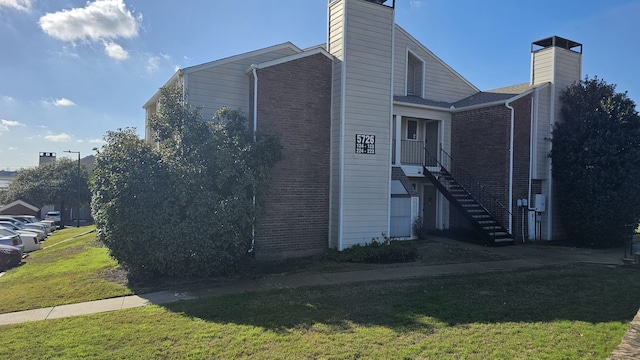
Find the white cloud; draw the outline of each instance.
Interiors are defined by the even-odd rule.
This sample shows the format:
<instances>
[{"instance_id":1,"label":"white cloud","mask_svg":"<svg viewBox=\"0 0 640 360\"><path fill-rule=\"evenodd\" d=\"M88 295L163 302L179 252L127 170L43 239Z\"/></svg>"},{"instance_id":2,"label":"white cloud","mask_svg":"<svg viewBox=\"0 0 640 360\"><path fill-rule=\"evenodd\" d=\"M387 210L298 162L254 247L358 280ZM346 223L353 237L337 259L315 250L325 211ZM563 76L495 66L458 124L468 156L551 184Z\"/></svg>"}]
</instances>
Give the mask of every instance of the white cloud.
<instances>
[{"instance_id":1,"label":"white cloud","mask_svg":"<svg viewBox=\"0 0 640 360\"><path fill-rule=\"evenodd\" d=\"M0 121L0 131L9 131L11 127L24 126L26 126L25 125L17 121L13 121L2 119Z\"/></svg>"},{"instance_id":2,"label":"white cloud","mask_svg":"<svg viewBox=\"0 0 640 360\"><path fill-rule=\"evenodd\" d=\"M70 135L69 135L65 133L60 133L62 134L52 135L48 135L44 137L46 140L54 142L66 142L70 141L71 138Z\"/></svg>"},{"instance_id":3,"label":"white cloud","mask_svg":"<svg viewBox=\"0 0 640 360\"><path fill-rule=\"evenodd\" d=\"M27 12L31 10L31 0L0 0L0 7L7 7L16 9L20 11L24 11Z\"/></svg>"},{"instance_id":4,"label":"white cloud","mask_svg":"<svg viewBox=\"0 0 640 360\"><path fill-rule=\"evenodd\" d=\"M153 73L159 70L160 66L160 57L158 56L152 56L148 58L147 63L146 69L148 73Z\"/></svg>"},{"instance_id":5,"label":"white cloud","mask_svg":"<svg viewBox=\"0 0 640 360\"><path fill-rule=\"evenodd\" d=\"M156 55L149 55L147 59L146 67L146 71L151 74L156 72L160 69L162 65L166 65L171 63L171 58L169 55L160 53Z\"/></svg>"},{"instance_id":6,"label":"white cloud","mask_svg":"<svg viewBox=\"0 0 640 360\"><path fill-rule=\"evenodd\" d=\"M62 99L57 99L53 101L54 106L63 107L75 106L76 104L72 101L66 98L60 98Z\"/></svg>"},{"instance_id":7,"label":"white cloud","mask_svg":"<svg viewBox=\"0 0 640 360\"><path fill-rule=\"evenodd\" d=\"M101 41L107 55L117 60L124 60L129 57L128 52L112 40L123 38L133 38L137 36L142 18L141 13L136 17L126 6L123 0L97 0L93 2L88 2L84 8L75 8L46 14L39 19L39 25L45 33L57 39L69 42L80 41Z\"/></svg>"},{"instance_id":8,"label":"white cloud","mask_svg":"<svg viewBox=\"0 0 640 360\"><path fill-rule=\"evenodd\" d=\"M105 47L105 52L108 56L117 60L126 60L129 56L128 52L122 48L118 43L112 42L103 41L104 49Z\"/></svg>"},{"instance_id":9,"label":"white cloud","mask_svg":"<svg viewBox=\"0 0 640 360\"><path fill-rule=\"evenodd\" d=\"M15 99L13 97L9 96L3 96L2 99L4 102L15 102ZM3 0L0 0L1 1Z\"/></svg>"},{"instance_id":10,"label":"white cloud","mask_svg":"<svg viewBox=\"0 0 640 360\"><path fill-rule=\"evenodd\" d=\"M10 151L14 151L19 149L16 147L9 147L8 150Z\"/></svg>"},{"instance_id":11,"label":"white cloud","mask_svg":"<svg viewBox=\"0 0 640 360\"><path fill-rule=\"evenodd\" d=\"M409 3L411 8L420 8L422 5L422 0L410 0Z\"/></svg>"},{"instance_id":12,"label":"white cloud","mask_svg":"<svg viewBox=\"0 0 640 360\"><path fill-rule=\"evenodd\" d=\"M87 142L91 143L96 144L102 144L107 143L102 139L91 139Z\"/></svg>"},{"instance_id":13,"label":"white cloud","mask_svg":"<svg viewBox=\"0 0 640 360\"><path fill-rule=\"evenodd\" d=\"M65 41L85 40L88 39L96 41L104 39L127 38L132 38L138 36L139 22L140 18L136 19L133 15L126 7L123 0L95 0L97 1L87 3L87 6L83 8L75 8L47 14L40 18L39 23L44 32L53 37Z\"/></svg>"}]
</instances>

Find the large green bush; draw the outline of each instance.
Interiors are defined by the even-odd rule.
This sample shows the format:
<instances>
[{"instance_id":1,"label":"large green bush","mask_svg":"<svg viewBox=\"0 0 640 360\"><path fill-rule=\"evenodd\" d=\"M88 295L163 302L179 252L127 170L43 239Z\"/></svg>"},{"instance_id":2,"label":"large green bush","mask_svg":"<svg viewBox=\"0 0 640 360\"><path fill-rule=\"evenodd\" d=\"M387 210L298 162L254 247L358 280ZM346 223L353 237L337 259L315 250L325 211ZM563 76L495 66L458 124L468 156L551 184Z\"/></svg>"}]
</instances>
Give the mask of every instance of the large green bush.
<instances>
[{"instance_id":1,"label":"large green bush","mask_svg":"<svg viewBox=\"0 0 640 360\"><path fill-rule=\"evenodd\" d=\"M205 276L234 273L247 264L252 243L252 229L259 214L259 200L268 187L270 170L281 157L281 147L276 136L268 134L256 134L255 142L245 116L226 107L218 111L213 121L203 121L198 110L193 110L184 102L181 88L162 88L158 113L150 119L150 127L156 136L154 145L139 139L134 130L128 129L107 133L107 143L97 155L93 193L92 207L98 230L112 256L133 273L190 276Z\"/></svg>"},{"instance_id":2,"label":"large green bush","mask_svg":"<svg viewBox=\"0 0 640 360\"><path fill-rule=\"evenodd\" d=\"M640 218L640 120L633 101L629 99L626 93L617 93L614 85L609 85L600 79L586 79L571 86L561 95L563 119L553 129L553 150L551 154L553 169L553 177L557 198L556 204L564 227L569 237L579 243L592 246L615 246L629 238L636 227Z\"/></svg>"}]
</instances>

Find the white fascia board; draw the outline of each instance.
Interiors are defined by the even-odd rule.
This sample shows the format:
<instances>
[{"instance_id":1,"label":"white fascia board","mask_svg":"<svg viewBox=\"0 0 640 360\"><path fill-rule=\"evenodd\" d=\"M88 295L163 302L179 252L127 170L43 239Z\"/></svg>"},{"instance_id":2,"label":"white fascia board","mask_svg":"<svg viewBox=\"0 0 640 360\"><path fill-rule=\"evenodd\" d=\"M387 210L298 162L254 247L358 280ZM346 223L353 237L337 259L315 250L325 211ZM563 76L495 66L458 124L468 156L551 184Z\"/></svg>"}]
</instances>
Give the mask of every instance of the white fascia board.
<instances>
[{"instance_id":1,"label":"white fascia board","mask_svg":"<svg viewBox=\"0 0 640 360\"><path fill-rule=\"evenodd\" d=\"M283 49L290 49L298 53L302 52L302 50L290 42L280 44L276 45L225 58L193 66L178 70L165 84L163 87L171 86L179 77L194 72L226 64L249 57L258 56L271 52ZM159 89L142 107L146 108L150 105L154 104L158 100L160 93Z\"/></svg>"},{"instance_id":2,"label":"white fascia board","mask_svg":"<svg viewBox=\"0 0 640 360\"><path fill-rule=\"evenodd\" d=\"M173 83L177 82L182 75L184 70L180 69L174 73L171 77L162 87L167 87L172 85ZM143 106L142 108L145 109L151 105L155 104L157 101L160 95L160 90L158 90Z\"/></svg>"},{"instance_id":3,"label":"white fascia board","mask_svg":"<svg viewBox=\"0 0 640 360\"><path fill-rule=\"evenodd\" d=\"M263 55L264 54L283 49L290 49L298 53L303 51L291 42L284 43L261 49L237 55L194 66L183 69L183 72L188 73L194 72L230 63L243 59L250 57Z\"/></svg>"},{"instance_id":4,"label":"white fascia board","mask_svg":"<svg viewBox=\"0 0 640 360\"><path fill-rule=\"evenodd\" d=\"M255 65L257 69L262 69L273 66L278 65L303 58L314 55L319 54L326 56L329 60L334 60L334 57L323 48L314 48L311 50L302 52L284 57ZM253 70L253 65L245 71L245 74L250 74Z\"/></svg>"},{"instance_id":5,"label":"white fascia board","mask_svg":"<svg viewBox=\"0 0 640 360\"><path fill-rule=\"evenodd\" d=\"M409 33L401 27L395 23L395 30L402 32L405 35L441 64L450 71L461 80L478 92L481 91L474 85L452 68L450 66L437 56Z\"/></svg>"},{"instance_id":6,"label":"white fascia board","mask_svg":"<svg viewBox=\"0 0 640 360\"><path fill-rule=\"evenodd\" d=\"M393 104L399 106L404 106L408 107L424 109L429 110L434 110L439 111L450 112L452 111L448 108L439 107L430 105L418 104L408 102L396 101L394 99Z\"/></svg>"},{"instance_id":7,"label":"white fascia board","mask_svg":"<svg viewBox=\"0 0 640 360\"><path fill-rule=\"evenodd\" d=\"M313 50L317 48L325 49L326 51L326 44L320 44L313 46L304 49L301 51L305 52Z\"/></svg>"},{"instance_id":8,"label":"white fascia board","mask_svg":"<svg viewBox=\"0 0 640 360\"><path fill-rule=\"evenodd\" d=\"M495 106L499 105L503 105L511 101L515 98L508 98L510 99L506 99L492 102L478 104L465 107L457 108L452 109L451 112L453 113L472 110L482 108Z\"/></svg>"}]
</instances>

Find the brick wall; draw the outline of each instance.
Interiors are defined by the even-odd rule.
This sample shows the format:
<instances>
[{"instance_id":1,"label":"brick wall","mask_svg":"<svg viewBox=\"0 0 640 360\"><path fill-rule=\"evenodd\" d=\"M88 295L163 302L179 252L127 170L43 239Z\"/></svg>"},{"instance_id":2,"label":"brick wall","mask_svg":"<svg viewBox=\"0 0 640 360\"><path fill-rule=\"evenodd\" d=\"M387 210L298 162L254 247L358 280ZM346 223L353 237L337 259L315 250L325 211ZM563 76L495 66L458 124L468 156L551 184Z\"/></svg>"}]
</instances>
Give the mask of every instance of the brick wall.
<instances>
[{"instance_id":1,"label":"brick wall","mask_svg":"<svg viewBox=\"0 0 640 360\"><path fill-rule=\"evenodd\" d=\"M528 233L528 217L527 208L517 208L517 199L528 199L530 168L530 146L531 124L531 96L527 96L512 103L511 106L515 109L514 128L514 164L513 187L513 212L514 216L513 231L516 242L522 242L523 233L526 240ZM524 221L521 217L524 209Z\"/></svg>"},{"instance_id":2,"label":"brick wall","mask_svg":"<svg viewBox=\"0 0 640 360\"><path fill-rule=\"evenodd\" d=\"M480 184L487 187L488 191L503 203L508 209L509 192L510 148L510 131L511 111L503 105L489 107L456 113L452 116L452 142L451 155L453 159L467 169ZM521 239L521 214L516 205L517 199L528 198L529 159L531 108L531 97L527 96L514 102L510 105L515 108L514 129L514 163L513 186L513 233L517 241ZM469 225L458 213L452 212L450 224L452 228L465 228ZM526 217L525 219L525 237L526 235Z\"/></svg>"},{"instance_id":3,"label":"brick wall","mask_svg":"<svg viewBox=\"0 0 640 360\"><path fill-rule=\"evenodd\" d=\"M258 70L258 131L273 131L279 135L283 150L284 159L275 166L270 192L265 200L265 210L256 230L256 258L265 260L322 253L327 249L329 223L329 187L331 83L331 60L320 53L300 59ZM253 77L250 73L251 85L250 108L253 112Z\"/></svg>"}]
</instances>

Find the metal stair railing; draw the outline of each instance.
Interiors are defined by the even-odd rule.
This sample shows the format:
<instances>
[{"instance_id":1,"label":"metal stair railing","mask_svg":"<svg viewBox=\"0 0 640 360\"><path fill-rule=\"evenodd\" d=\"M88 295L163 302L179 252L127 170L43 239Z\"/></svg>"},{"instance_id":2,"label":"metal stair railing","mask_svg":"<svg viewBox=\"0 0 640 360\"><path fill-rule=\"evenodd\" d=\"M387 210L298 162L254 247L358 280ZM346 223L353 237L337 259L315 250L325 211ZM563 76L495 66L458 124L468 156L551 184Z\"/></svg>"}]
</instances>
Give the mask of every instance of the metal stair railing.
<instances>
[{"instance_id":1,"label":"metal stair railing","mask_svg":"<svg viewBox=\"0 0 640 360\"><path fill-rule=\"evenodd\" d=\"M485 186L481 185L470 173L459 164L455 162L449 154L444 150L440 149L441 156L440 159L436 158L425 148L425 166L433 167L436 166L440 168L443 173L447 173L477 201L482 206L493 216L495 221L510 233L513 231L509 229L510 219L513 219L513 215L509 211L506 206L487 190ZM450 183L442 183L450 191Z\"/></svg>"}]
</instances>

